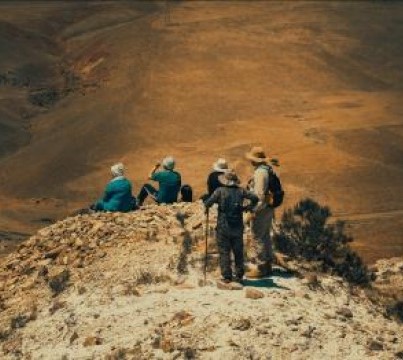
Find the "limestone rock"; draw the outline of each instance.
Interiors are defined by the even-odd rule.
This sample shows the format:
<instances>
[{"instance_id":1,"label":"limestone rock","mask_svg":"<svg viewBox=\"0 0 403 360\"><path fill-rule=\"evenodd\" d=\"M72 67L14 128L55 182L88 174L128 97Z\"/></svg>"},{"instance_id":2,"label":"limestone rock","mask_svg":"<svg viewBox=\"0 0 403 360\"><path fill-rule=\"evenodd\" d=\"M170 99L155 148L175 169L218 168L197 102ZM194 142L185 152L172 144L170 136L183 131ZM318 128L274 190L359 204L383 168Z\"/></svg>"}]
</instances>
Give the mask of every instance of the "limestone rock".
<instances>
[{"instance_id":1,"label":"limestone rock","mask_svg":"<svg viewBox=\"0 0 403 360\"><path fill-rule=\"evenodd\" d=\"M83 343L83 346L86 347L97 345L101 345L103 341L102 338L101 338L97 336L89 336L87 337L86 337Z\"/></svg>"},{"instance_id":2,"label":"limestone rock","mask_svg":"<svg viewBox=\"0 0 403 360\"><path fill-rule=\"evenodd\" d=\"M345 318L353 318L353 314L352 312L349 308L345 307L339 309L335 312L339 315L344 317Z\"/></svg>"},{"instance_id":3,"label":"limestone rock","mask_svg":"<svg viewBox=\"0 0 403 360\"><path fill-rule=\"evenodd\" d=\"M384 347L383 343L377 340L371 340L368 342L368 346L369 350L376 351L380 351L384 349Z\"/></svg>"},{"instance_id":4,"label":"limestone rock","mask_svg":"<svg viewBox=\"0 0 403 360\"><path fill-rule=\"evenodd\" d=\"M70 277L70 272L68 269L64 269L58 273L57 274L50 277L49 276L48 284L53 293L57 295L61 292L68 286L68 282Z\"/></svg>"},{"instance_id":5,"label":"limestone rock","mask_svg":"<svg viewBox=\"0 0 403 360\"><path fill-rule=\"evenodd\" d=\"M240 318L238 319L234 319L231 323L231 328L234 330L244 331L250 329L251 327L251 323L250 319L246 318Z\"/></svg>"},{"instance_id":6,"label":"limestone rock","mask_svg":"<svg viewBox=\"0 0 403 360\"><path fill-rule=\"evenodd\" d=\"M246 298L253 299L260 299L265 297L265 293L263 291L253 288L248 288L250 287L246 288L245 294Z\"/></svg>"}]
</instances>

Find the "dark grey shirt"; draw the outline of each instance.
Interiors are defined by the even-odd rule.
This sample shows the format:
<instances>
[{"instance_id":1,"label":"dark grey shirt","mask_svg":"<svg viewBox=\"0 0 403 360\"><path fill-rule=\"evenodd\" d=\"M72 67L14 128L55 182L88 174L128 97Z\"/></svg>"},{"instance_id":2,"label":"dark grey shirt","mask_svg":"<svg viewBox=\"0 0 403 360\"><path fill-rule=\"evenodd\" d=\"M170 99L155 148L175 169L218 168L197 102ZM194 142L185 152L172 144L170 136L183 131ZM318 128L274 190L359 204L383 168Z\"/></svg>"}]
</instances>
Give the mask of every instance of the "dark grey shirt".
<instances>
[{"instance_id":1,"label":"dark grey shirt","mask_svg":"<svg viewBox=\"0 0 403 360\"><path fill-rule=\"evenodd\" d=\"M218 204L218 211L217 228L224 227L243 229L243 222L242 211L252 211L258 203L258 197L251 192L237 186L225 186L217 189L214 192L205 202L206 209L210 207L214 204ZM244 200L249 200L249 203L245 207Z\"/></svg>"}]
</instances>

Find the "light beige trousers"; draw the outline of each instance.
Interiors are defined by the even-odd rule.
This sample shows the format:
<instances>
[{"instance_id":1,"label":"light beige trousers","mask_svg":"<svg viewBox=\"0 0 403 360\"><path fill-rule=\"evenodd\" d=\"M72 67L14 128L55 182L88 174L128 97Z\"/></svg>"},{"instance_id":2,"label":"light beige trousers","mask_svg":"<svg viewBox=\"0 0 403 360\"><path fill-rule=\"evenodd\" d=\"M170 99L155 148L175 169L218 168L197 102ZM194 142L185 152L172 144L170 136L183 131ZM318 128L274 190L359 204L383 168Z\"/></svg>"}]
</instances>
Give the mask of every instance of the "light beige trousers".
<instances>
[{"instance_id":1,"label":"light beige trousers","mask_svg":"<svg viewBox=\"0 0 403 360\"><path fill-rule=\"evenodd\" d=\"M251 222L251 239L249 252L248 257L252 263L254 263L257 265L262 265L273 262L273 249L271 235L273 222L274 208L267 207L255 213L255 218Z\"/></svg>"}]
</instances>

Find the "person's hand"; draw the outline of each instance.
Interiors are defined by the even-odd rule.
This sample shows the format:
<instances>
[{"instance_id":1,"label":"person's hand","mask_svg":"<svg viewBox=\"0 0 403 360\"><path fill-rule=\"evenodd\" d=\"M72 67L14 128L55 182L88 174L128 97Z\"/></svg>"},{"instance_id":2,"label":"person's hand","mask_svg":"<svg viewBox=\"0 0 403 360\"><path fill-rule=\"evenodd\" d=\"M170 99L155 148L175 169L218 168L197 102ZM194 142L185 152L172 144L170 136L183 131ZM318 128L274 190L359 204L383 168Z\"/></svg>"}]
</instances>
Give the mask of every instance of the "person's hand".
<instances>
[{"instance_id":1,"label":"person's hand","mask_svg":"<svg viewBox=\"0 0 403 360\"><path fill-rule=\"evenodd\" d=\"M255 214L254 212L247 212L246 215L246 222L250 222L254 220L256 215Z\"/></svg>"}]
</instances>

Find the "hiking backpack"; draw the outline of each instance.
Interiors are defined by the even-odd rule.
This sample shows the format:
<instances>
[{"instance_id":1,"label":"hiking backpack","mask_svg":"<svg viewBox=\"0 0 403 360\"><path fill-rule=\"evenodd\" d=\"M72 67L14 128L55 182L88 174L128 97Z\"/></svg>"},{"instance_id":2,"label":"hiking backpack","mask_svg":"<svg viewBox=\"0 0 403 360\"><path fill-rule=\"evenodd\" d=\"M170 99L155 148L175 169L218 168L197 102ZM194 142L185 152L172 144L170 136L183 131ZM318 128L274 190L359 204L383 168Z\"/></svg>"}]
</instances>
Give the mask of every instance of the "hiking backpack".
<instances>
[{"instance_id":1,"label":"hiking backpack","mask_svg":"<svg viewBox=\"0 0 403 360\"><path fill-rule=\"evenodd\" d=\"M192 202L193 200L193 191L191 186L189 185L183 185L181 188L181 198L182 202Z\"/></svg>"},{"instance_id":2,"label":"hiking backpack","mask_svg":"<svg viewBox=\"0 0 403 360\"><path fill-rule=\"evenodd\" d=\"M280 206L283 202L284 196L284 192L279 178L277 174L273 171L272 167L268 166L267 169L269 173L268 195L268 199L267 201L271 207L275 208Z\"/></svg>"}]
</instances>

